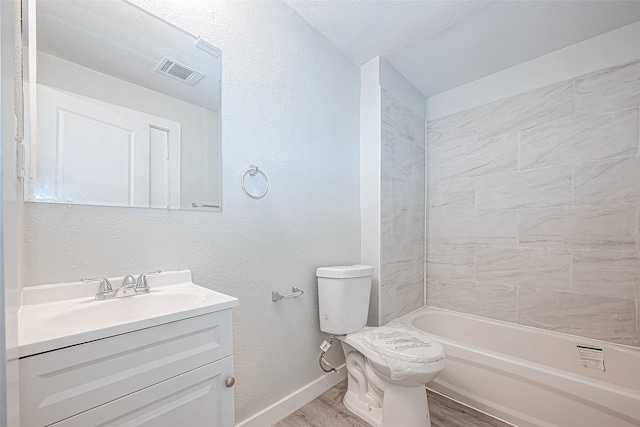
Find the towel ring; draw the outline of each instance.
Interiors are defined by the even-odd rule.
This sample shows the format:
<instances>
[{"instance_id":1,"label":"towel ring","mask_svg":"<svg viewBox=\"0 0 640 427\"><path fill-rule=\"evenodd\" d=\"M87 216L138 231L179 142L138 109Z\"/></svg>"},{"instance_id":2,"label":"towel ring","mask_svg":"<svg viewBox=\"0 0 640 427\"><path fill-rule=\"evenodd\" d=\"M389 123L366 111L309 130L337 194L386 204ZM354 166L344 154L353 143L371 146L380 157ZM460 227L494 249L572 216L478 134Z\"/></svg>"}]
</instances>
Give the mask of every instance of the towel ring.
<instances>
[{"instance_id":1,"label":"towel ring","mask_svg":"<svg viewBox=\"0 0 640 427\"><path fill-rule=\"evenodd\" d=\"M249 165L249 169L242 174L241 186L245 194L251 198L256 199L260 199L264 197L267 193L269 189L269 182L268 178L264 172L254 165ZM247 175L251 176L255 176L259 173L263 178L265 182L265 188L263 193L259 195L252 194L246 189L245 182Z\"/></svg>"}]
</instances>

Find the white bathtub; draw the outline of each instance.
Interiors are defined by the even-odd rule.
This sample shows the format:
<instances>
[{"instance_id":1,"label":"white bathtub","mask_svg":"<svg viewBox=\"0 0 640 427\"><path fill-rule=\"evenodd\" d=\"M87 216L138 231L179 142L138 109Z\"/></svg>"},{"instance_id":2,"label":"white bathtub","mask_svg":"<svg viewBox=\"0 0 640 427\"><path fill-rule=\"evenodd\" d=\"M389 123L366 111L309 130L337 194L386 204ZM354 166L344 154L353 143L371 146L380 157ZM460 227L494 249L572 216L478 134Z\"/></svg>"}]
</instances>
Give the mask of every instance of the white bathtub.
<instances>
[{"instance_id":1,"label":"white bathtub","mask_svg":"<svg viewBox=\"0 0 640 427\"><path fill-rule=\"evenodd\" d=\"M566 427L619 427L640 426L640 349L631 347L487 319L429 307L425 307L403 317L401 321L428 333L443 345L446 355L445 369L427 387L519 427L557 426ZM606 372L583 367L577 351L577 345L602 348Z\"/></svg>"}]
</instances>

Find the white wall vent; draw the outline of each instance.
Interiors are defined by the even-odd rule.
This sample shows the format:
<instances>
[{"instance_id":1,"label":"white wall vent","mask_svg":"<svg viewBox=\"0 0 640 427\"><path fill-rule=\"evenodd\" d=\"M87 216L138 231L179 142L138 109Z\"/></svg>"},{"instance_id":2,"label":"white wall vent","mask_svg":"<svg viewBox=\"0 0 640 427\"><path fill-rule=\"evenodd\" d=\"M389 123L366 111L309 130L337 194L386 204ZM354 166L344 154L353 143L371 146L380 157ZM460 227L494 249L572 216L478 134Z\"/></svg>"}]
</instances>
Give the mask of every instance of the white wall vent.
<instances>
[{"instance_id":1,"label":"white wall vent","mask_svg":"<svg viewBox=\"0 0 640 427\"><path fill-rule=\"evenodd\" d=\"M161 73L180 80L190 85L194 85L203 78L205 74L178 62L167 57L163 57L159 64L156 66L155 70Z\"/></svg>"}]
</instances>

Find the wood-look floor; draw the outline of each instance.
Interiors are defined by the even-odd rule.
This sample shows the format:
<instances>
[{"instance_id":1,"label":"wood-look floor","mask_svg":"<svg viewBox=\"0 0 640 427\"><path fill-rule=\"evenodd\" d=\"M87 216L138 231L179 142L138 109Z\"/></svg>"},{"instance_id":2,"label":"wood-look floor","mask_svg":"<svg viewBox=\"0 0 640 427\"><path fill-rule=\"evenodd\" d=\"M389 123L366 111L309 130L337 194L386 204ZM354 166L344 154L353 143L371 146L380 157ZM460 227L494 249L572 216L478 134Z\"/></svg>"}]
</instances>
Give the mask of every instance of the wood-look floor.
<instances>
[{"instance_id":1,"label":"wood-look floor","mask_svg":"<svg viewBox=\"0 0 640 427\"><path fill-rule=\"evenodd\" d=\"M369 424L350 412L344 405L342 401L346 388L346 381L343 381L313 401L306 405L275 425L274 427L371 427ZM428 392L428 398L432 427L509 427L510 425L495 419L437 394Z\"/></svg>"}]
</instances>

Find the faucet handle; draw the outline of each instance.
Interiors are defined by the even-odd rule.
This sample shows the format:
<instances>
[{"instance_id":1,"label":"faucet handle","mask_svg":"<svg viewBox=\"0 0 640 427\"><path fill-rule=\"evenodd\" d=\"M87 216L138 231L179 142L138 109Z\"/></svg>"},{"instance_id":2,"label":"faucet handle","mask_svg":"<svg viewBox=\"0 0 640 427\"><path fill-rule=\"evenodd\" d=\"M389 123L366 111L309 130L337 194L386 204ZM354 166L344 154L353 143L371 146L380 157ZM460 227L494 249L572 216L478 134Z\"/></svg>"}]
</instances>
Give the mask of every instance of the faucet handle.
<instances>
[{"instance_id":1,"label":"faucet handle","mask_svg":"<svg viewBox=\"0 0 640 427\"><path fill-rule=\"evenodd\" d=\"M157 271L145 273L141 273L138 277L136 282L136 286L135 286L137 290L142 290L146 292L149 292L149 285L148 285L146 276L149 275L156 275L161 273L161 269Z\"/></svg>"},{"instance_id":2,"label":"faucet handle","mask_svg":"<svg viewBox=\"0 0 640 427\"><path fill-rule=\"evenodd\" d=\"M107 294L113 291L112 285L111 285L110 281L106 278L84 278L80 280L80 281L84 283L93 282L100 282L97 294Z\"/></svg>"},{"instance_id":3,"label":"faucet handle","mask_svg":"<svg viewBox=\"0 0 640 427\"><path fill-rule=\"evenodd\" d=\"M128 275L124 277L122 281L121 287L126 288L131 287L135 287L136 283L136 279L131 275Z\"/></svg>"}]
</instances>

